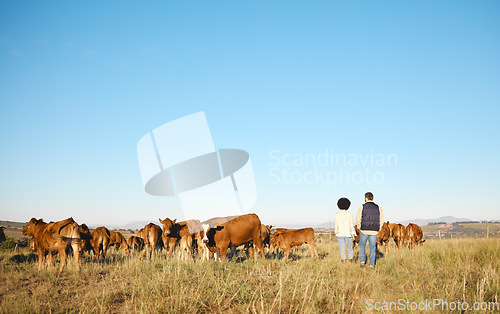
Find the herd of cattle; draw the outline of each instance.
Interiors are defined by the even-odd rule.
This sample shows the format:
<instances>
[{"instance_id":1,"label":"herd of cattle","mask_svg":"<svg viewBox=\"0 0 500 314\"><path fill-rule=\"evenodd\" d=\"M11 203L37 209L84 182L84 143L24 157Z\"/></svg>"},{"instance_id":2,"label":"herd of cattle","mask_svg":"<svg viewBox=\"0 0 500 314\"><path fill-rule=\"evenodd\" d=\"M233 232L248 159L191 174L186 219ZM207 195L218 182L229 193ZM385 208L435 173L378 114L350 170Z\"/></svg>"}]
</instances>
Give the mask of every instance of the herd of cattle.
<instances>
[{"instance_id":1,"label":"herd of cattle","mask_svg":"<svg viewBox=\"0 0 500 314\"><path fill-rule=\"evenodd\" d=\"M388 251L388 246L390 238L393 238L397 248L402 248L406 245L410 248L421 245L426 241L423 238L423 233L421 227L414 223L410 223L405 227L405 225L386 222L385 221L378 233L377 240L376 242L378 246L384 246L386 254ZM359 241L359 230L357 226L355 226L356 235L353 241L355 246Z\"/></svg>"},{"instance_id":2,"label":"herd of cattle","mask_svg":"<svg viewBox=\"0 0 500 314\"><path fill-rule=\"evenodd\" d=\"M228 247L234 253L238 246L244 246L250 258L254 258L254 246L260 251L262 258L266 258L264 248L273 246L284 251L284 258L287 262L292 247L300 246L305 243L309 245L312 257L318 257L317 247L314 240L314 228L292 229L278 228L272 229L272 226L262 224L259 218L255 213L245 215L213 218L206 221L191 220L179 222L167 218L159 220L163 228L153 223L149 223L137 232L137 236L132 236L127 240L120 232L110 231L104 227L99 227L91 232L85 224L80 225L70 218L57 222L46 223L41 219L32 218L23 230L23 235L31 237L30 249L38 254L38 271L45 266L54 265L58 253L60 260L59 273L63 270L68 254L73 254L75 261L75 268L79 271L80 255L92 252L96 258L104 259L107 249L112 247L116 250L123 250L128 256L134 252L143 251L150 257L155 250L165 249L169 259L175 249L179 250L180 257L185 260L198 256L204 260L216 259L225 260ZM384 223L377 242L380 246L385 243L387 251L388 238L393 237L399 248L406 242L412 245L423 243L422 236L422 230L417 225L411 224L407 227L400 225ZM359 230L356 239L359 243Z\"/></svg>"}]
</instances>

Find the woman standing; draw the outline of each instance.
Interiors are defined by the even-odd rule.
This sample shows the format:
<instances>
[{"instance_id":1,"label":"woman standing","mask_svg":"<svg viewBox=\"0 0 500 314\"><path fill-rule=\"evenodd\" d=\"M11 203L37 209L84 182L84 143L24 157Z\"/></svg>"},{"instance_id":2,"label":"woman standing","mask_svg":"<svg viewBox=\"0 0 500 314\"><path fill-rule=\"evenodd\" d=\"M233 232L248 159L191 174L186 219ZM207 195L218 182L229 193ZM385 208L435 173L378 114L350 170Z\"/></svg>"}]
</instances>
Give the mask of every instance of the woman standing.
<instances>
[{"instance_id":1,"label":"woman standing","mask_svg":"<svg viewBox=\"0 0 500 314\"><path fill-rule=\"evenodd\" d=\"M337 237L340 250L340 257L342 262L345 262L346 258L346 246L347 248L347 254L350 262L353 258L353 240L352 236L356 235L353 222L353 217L351 213L347 211L351 204L350 200L343 197L338 200L337 204L340 210L335 216L335 233Z\"/></svg>"}]
</instances>

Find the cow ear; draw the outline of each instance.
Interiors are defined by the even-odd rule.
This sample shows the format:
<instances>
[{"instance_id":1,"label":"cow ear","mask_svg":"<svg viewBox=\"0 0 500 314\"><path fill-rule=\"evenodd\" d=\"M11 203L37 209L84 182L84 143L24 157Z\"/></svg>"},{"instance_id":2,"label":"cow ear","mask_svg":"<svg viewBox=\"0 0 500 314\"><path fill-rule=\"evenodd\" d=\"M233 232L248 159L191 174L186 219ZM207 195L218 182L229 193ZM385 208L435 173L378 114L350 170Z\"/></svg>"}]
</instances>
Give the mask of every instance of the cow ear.
<instances>
[{"instance_id":1,"label":"cow ear","mask_svg":"<svg viewBox=\"0 0 500 314\"><path fill-rule=\"evenodd\" d=\"M177 219L173 219L175 220L172 220L172 224L176 223Z\"/></svg>"},{"instance_id":2,"label":"cow ear","mask_svg":"<svg viewBox=\"0 0 500 314\"><path fill-rule=\"evenodd\" d=\"M164 221L166 220L161 220L163 219L159 218L159 222L163 224L164 224Z\"/></svg>"},{"instance_id":3,"label":"cow ear","mask_svg":"<svg viewBox=\"0 0 500 314\"><path fill-rule=\"evenodd\" d=\"M214 228L212 228L218 231L222 230L224 227L225 226L218 226Z\"/></svg>"}]
</instances>

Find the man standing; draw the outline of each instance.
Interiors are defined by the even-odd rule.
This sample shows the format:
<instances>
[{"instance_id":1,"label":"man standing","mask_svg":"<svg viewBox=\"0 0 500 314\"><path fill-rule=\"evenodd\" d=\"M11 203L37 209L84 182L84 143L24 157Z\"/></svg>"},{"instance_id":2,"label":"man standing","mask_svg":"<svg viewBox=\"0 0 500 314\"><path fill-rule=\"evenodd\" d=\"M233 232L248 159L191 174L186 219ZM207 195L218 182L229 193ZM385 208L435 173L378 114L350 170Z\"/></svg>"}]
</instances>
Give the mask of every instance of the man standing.
<instances>
[{"instance_id":1,"label":"man standing","mask_svg":"<svg viewBox=\"0 0 500 314\"><path fill-rule=\"evenodd\" d=\"M369 241L369 246L370 254L369 258L370 262L370 267L374 267L376 258L376 244L378 232L383 224L384 219L382 210L378 205L373 202L373 195L370 191L365 194L365 204L359 207L356 218L357 225L360 226L360 262L362 267L365 266L366 258L366 242Z\"/></svg>"}]
</instances>

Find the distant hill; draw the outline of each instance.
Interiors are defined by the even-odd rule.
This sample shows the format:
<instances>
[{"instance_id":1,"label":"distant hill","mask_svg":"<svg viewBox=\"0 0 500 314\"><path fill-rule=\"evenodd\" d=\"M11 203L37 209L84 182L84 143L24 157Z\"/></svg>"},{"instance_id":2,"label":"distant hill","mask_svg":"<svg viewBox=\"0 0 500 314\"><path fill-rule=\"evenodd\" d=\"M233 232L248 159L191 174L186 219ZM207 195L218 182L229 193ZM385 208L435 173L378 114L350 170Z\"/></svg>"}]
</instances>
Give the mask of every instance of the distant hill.
<instances>
[{"instance_id":1,"label":"distant hill","mask_svg":"<svg viewBox=\"0 0 500 314\"><path fill-rule=\"evenodd\" d=\"M134 230L143 228L146 225L150 223L153 223L160 226L160 225L159 221L152 221L147 220L143 221L132 221L120 227L123 229L129 229Z\"/></svg>"},{"instance_id":2,"label":"distant hill","mask_svg":"<svg viewBox=\"0 0 500 314\"><path fill-rule=\"evenodd\" d=\"M459 218L451 216L443 216L443 217L432 219L417 219L400 221L396 221L396 223L400 223L401 224L406 225L410 223L414 223L418 225L423 226L427 225L431 223L443 222L447 224L451 224L455 222L458 222L473 221L467 218Z\"/></svg>"},{"instance_id":3,"label":"distant hill","mask_svg":"<svg viewBox=\"0 0 500 314\"><path fill-rule=\"evenodd\" d=\"M405 226L410 223L414 223L419 225L422 226L429 225L427 224L432 223L443 222L449 224L456 222L458 222L473 221L467 218L459 218L451 216L443 216L443 217L432 219L413 219L401 221L390 221L389 219L389 222L393 223L399 223L405 225ZM332 222L328 222L320 224L314 227L315 228L317 229L334 228L334 221L330 221ZM387 218L386 221L388 220Z\"/></svg>"},{"instance_id":4,"label":"distant hill","mask_svg":"<svg viewBox=\"0 0 500 314\"><path fill-rule=\"evenodd\" d=\"M27 223L25 222L18 222L6 221L0 220L0 226L3 226L7 228L16 228L21 229L25 227Z\"/></svg>"}]
</instances>

